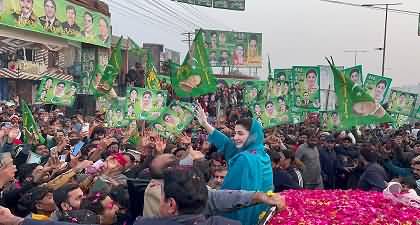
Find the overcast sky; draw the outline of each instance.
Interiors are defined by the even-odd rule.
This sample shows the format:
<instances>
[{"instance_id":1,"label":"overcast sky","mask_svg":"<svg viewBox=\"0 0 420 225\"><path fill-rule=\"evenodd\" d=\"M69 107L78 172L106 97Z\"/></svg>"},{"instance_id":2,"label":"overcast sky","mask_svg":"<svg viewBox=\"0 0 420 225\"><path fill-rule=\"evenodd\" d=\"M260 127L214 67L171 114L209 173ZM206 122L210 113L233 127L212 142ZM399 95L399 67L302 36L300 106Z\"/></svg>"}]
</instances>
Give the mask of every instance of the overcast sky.
<instances>
[{"instance_id":1,"label":"overcast sky","mask_svg":"<svg viewBox=\"0 0 420 225\"><path fill-rule=\"evenodd\" d=\"M382 53L374 49L383 46L384 19L385 12L365 8L337 5L314 0L246 0L246 11L240 12L196 6L187 6L168 0L134 0L135 4L150 10L159 15L165 20L174 22L172 26L162 23L154 23L143 16L151 14L131 4L131 0L107 0L111 8L113 30L114 34L129 36L140 42L155 43L162 43L168 48L183 52L187 50L187 45L181 41L183 37L181 33L188 30L193 31L193 26L182 25L182 19L173 17L170 12L157 9L157 2L164 4L179 14L183 15L184 21L189 18L197 21L202 28L255 32L263 32L263 50L264 58L270 54L272 67L279 68L286 68L296 65L315 65L326 64L324 56L333 56L337 65L350 66L354 65L354 55L343 51L353 49L368 50L367 54L362 52L358 57L358 63L364 64L364 74L371 73L381 74ZM417 35L418 27L418 16L406 15L391 13L389 15L386 69L385 74L393 79L393 86L410 85L420 83L420 39ZM394 8L416 11L420 11L420 0L401 0L397 1L381 0L345 0L348 2L364 4L369 3L389 3L400 2L404 4ZM121 4L127 5L130 10L121 8ZM184 17L186 13L191 14L188 18ZM135 16L132 12L139 12Z\"/></svg>"}]
</instances>

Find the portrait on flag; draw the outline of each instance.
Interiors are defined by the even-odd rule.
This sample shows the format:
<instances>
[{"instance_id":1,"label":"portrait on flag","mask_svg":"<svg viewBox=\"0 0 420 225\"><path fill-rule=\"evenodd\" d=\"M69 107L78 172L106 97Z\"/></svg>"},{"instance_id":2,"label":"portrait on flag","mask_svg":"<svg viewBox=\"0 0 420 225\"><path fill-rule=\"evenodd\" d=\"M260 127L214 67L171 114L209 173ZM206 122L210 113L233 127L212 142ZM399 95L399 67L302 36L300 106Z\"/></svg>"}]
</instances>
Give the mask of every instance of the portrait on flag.
<instances>
[{"instance_id":1,"label":"portrait on flag","mask_svg":"<svg viewBox=\"0 0 420 225\"><path fill-rule=\"evenodd\" d=\"M125 100L127 100L123 97L119 97L111 100L106 100L109 104L106 111L105 112L105 127L113 128L122 127L127 127L131 121L136 119L131 119L125 116Z\"/></svg>"},{"instance_id":2,"label":"portrait on flag","mask_svg":"<svg viewBox=\"0 0 420 225\"><path fill-rule=\"evenodd\" d=\"M196 35L194 41L190 50L187 54L182 65L178 65L170 62L171 82L173 86L175 92L178 96L182 97L199 96L204 95L210 93L214 93L216 90L216 77L214 76L212 68L209 63L207 50L205 48L201 29Z\"/></svg>"},{"instance_id":3,"label":"portrait on flag","mask_svg":"<svg viewBox=\"0 0 420 225\"><path fill-rule=\"evenodd\" d=\"M368 90L354 83L350 78L346 77L342 71L336 68L332 62L328 61L330 63L334 76L334 83L337 100L337 106L336 110L338 114L342 128L348 129L358 125L365 125L378 124L392 122L393 120L377 100L373 98Z\"/></svg>"},{"instance_id":4,"label":"portrait on flag","mask_svg":"<svg viewBox=\"0 0 420 225\"><path fill-rule=\"evenodd\" d=\"M391 85L392 79L390 78L372 74L368 74L365 80L364 85L368 92L375 101L376 102L380 104L384 104L386 102L386 98Z\"/></svg>"},{"instance_id":5,"label":"portrait on flag","mask_svg":"<svg viewBox=\"0 0 420 225\"><path fill-rule=\"evenodd\" d=\"M167 90L154 90L150 89L138 88L133 87L128 89L126 96L126 101L125 114L127 118L131 119L144 120L148 120L148 121L157 119L160 116L161 112L166 105L167 97Z\"/></svg>"},{"instance_id":6,"label":"portrait on flag","mask_svg":"<svg viewBox=\"0 0 420 225\"><path fill-rule=\"evenodd\" d=\"M356 66L344 69L343 72L346 77L352 80L352 82L358 85L362 86L363 84L363 75L362 70L363 72L363 67L362 65L358 65Z\"/></svg>"},{"instance_id":7,"label":"portrait on flag","mask_svg":"<svg viewBox=\"0 0 420 225\"><path fill-rule=\"evenodd\" d=\"M291 69L274 69L274 79L282 81L293 81L293 70Z\"/></svg>"},{"instance_id":8,"label":"portrait on flag","mask_svg":"<svg viewBox=\"0 0 420 225\"><path fill-rule=\"evenodd\" d=\"M244 83L245 90L244 95L244 102L248 104L264 100L267 96L266 95L266 86L267 82L265 81L248 81Z\"/></svg>"},{"instance_id":9,"label":"portrait on flag","mask_svg":"<svg viewBox=\"0 0 420 225\"><path fill-rule=\"evenodd\" d=\"M320 105L320 71L319 67L303 66L293 66L293 76L295 80L295 100L294 98L295 106L304 110L310 110L310 109L314 110L319 109Z\"/></svg>"},{"instance_id":10,"label":"portrait on flag","mask_svg":"<svg viewBox=\"0 0 420 225\"><path fill-rule=\"evenodd\" d=\"M337 111L321 111L319 112L320 116L320 125L321 129L326 130L335 130L341 128L341 123L340 118Z\"/></svg>"},{"instance_id":11,"label":"portrait on flag","mask_svg":"<svg viewBox=\"0 0 420 225\"><path fill-rule=\"evenodd\" d=\"M39 86L37 95L36 99L36 103L43 104L52 104L62 106L72 106L74 103L76 97L76 93L78 89L78 84L74 82L61 80L55 78L49 77L44 77L41 82Z\"/></svg>"},{"instance_id":12,"label":"portrait on flag","mask_svg":"<svg viewBox=\"0 0 420 225\"><path fill-rule=\"evenodd\" d=\"M274 99L267 101L261 101L250 104L251 110L253 117L261 123L264 128L268 128L287 123L290 121L289 114L289 109L282 97L279 97L279 99Z\"/></svg>"},{"instance_id":13,"label":"portrait on flag","mask_svg":"<svg viewBox=\"0 0 420 225\"><path fill-rule=\"evenodd\" d=\"M161 135L165 137L176 136L182 133L191 123L194 117L193 112L193 107L190 103L180 102L174 101L163 111L157 120L152 123L151 128L158 132Z\"/></svg>"},{"instance_id":14,"label":"portrait on flag","mask_svg":"<svg viewBox=\"0 0 420 225\"><path fill-rule=\"evenodd\" d=\"M402 114L403 115L410 116L412 112L414 109L417 99L418 94L414 94L406 92L395 90L391 90L390 96L388 102L388 106L387 110L392 113Z\"/></svg>"}]
</instances>

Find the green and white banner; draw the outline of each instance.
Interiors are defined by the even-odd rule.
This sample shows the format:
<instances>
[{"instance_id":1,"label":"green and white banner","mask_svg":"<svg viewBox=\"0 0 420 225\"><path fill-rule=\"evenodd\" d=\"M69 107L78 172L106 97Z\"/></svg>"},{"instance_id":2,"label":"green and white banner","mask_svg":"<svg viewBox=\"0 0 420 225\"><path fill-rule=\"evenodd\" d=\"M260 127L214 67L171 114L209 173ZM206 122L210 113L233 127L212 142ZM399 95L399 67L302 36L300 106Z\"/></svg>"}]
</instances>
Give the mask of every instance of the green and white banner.
<instances>
[{"instance_id":1,"label":"green and white banner","mask_svg":"<svg viewBox=\"0 0 420 225\"><path fill-rule=\"evenodd\" d=\"M409 120L410 120L409 116L393 113L390 114L390 115L394 120L393 127L398 128L399 128L405 125L409 124Z\"/></svg>"},{"instance_id":2,"label":"green and white banner","mask_svg":"<svg viewBox=\"0 0 420 225\"><path fill-rule=\"evenodd\" d=\"M243 83L245 91L244 96L244 102L247 104L251 104L257 102L266 100L267 94L266 88L267 82L265 81L248 81Z\"/></svg>"},{"instance_id":3,"label":"green and white banner","mask_svg":"<svg viewBox=\"0 0 420 225\"><path fill-rule=\"evenodd\" d=\"M165 137L176 136L182 133L191 123L194 117L193 112L193 108L190 103L180 102L175 102L175 101L170 104L168 108L165 109L157 120L152 124L152 128L156 130L159 134Z\"/></svg>"},{"instance_id":4,"label":"green and white banner","mask_svg":"<svg viewBox=\"0 0 420 225\"><path fill-rule=\"evenodd\" d=\"M156 120L160 116L163 109L166 105L167 97L167 91L163 90L157 90L138 88L134 87L127 90L126 100L126 104L125 113L126 117L132 120L145 120L149 121Z\"/></svg>"},{"instance_id":5,"label":"green and white banner","mask_svg":"<svg viewBox=\"0 0 420 225\"><path fill-rule=\"evenodd\" d=\"M72 106L74 103L76 97L76 93L78 89L78 84L74 82L66 81L57 79L50 77L44 77L41 82L39 87L36 99L36 103L41 104L52 104L62 106Z\"/></svg>"},{"instance_id":6,"label":"green and white banner","mask_svg":"<svg viewBox=\"0 0 420 225\"><path fill-rule=\"evenodd\" d=\"M365 80L364 85L370 95L375 101L376 103L383 104L386 102L386 97L390 88L393 79L373 74L368 74Z\"/></svg>"},{"instance_id":7,"label":"green and white banner","mask_svg":"<svg viewBox=\"0 0 420 225\"><path fill-rule=\"evenodd\" d=\"M302 110L308 111L317 110L320 108L320 71L319 67L305 66L293 66L293 75L295 82L295 98L294 102L296 107Z\"/></svg>"},{"instance_id":8,"label":"green and white banner","mask_svg":"<svg viewBox=\"0 0 420 225\"><path fill-rule=\"evenodd\" d=\"M240 67L262 67L262 33L254 33L238 32L214 30L203 30L202 34L204 39L205 44L209 54L208 60L211 66L216 67L227 67L231 66ZM198 34L198 29L195 33Z\"/></svg>"},{"instance_id":9,"label":"green and white banner","mask_svg":"<svg viewBox=\"0 0 420 225\"><path fill-rule=\"evenodd\" d=\"M361 125L380 124L394 121L381 105L379 102L375 101L373 97L369 95L367 90L356 84L354 84L352 80L345 76L343 72L339 70L329 61L334 75L334 81L337 100L337 110L341 125L345 129L349 129L354 126Z\"/></svg>"},{"instance_id":10,"label":"green and white banner","mask_svg":"<svg viewBox=\"0 0 420 225\"><path fill-rule=\"evenodd\" d=\"M395 90L391 90L390 99L389 97L388 103L388 107L387 111L391 113L394 113L409 116L411 115L414 109L417 99L418 95L406 92Z\"/></svg>"},{"instance_id":11,"label":"green and white banner","mask_svg":"<svg viewBox=\"0 0 420 225\"><path fill-rule=\"evenodd\" d=\"M293 81L293 70L291 69L274 69L274 79L282 81Z\"/></svg>"},{"instance_id":12,"label":"green and white banner","mask_svg":"<svg viewBox=\"0 0 420 225\"><path fill-rule=\"evenodd\" d=\"M119 97L108 101L110 103L106 112L105 119L105 126L108 127L112 128L121 127L128 127L128 124L129 126L131 120L125 116L125 100L127 100L123 97Z\"/></svg>"},{"instance_id":13,"label":"green and white banner","mask_svg":"<svg viewBox=\"0 0 420 225\"><path fill-rule=\"evenodd\" d=\"M354 83L361 86L363 85L363 67L362 65L358 65L356 66L344 69L343 72L345 76L353 81L353 83Z\"/></svg>"},{"instance_id":14,"label":"green and white banner","mask_svg":"<svg viewBox=\"0 0 420 225\"><path fill-rule=\"evenodd\" d=\"M289 116L289 109L284 100L275 101L273 98L273 101L262 101L249 105L252 107L251 110L254 118L261 122L261 123L264 128L268 128L287 123L289 123L291 119Z\"/></svg>"},{"instance_id":15,"label":"green and white banner","mask_svg":"<svg viewBox=\"0 0 420 225\"><path fill-rule=\"evenodd\" d=\"M81 42L106 47L110 47L111 43L111 30L109 17L97 12L88 9L65 0L2 0L0 3L0 24L11 27L40 33L67 39L73 41Z\"/></svg>"}]
</instances>

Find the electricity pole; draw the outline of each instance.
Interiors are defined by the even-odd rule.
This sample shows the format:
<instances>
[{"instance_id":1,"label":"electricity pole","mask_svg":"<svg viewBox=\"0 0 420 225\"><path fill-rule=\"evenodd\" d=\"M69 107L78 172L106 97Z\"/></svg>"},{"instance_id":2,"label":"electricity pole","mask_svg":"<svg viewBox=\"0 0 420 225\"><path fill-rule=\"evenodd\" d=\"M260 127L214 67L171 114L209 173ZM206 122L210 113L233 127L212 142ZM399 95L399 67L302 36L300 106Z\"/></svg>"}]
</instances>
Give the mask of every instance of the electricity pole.
<instances>
[{"instance_id":1,"label":"electricity pole","mask_svg":"<svg viewBox=\"0 0 420 225\"><path fill-rule=\"evenodd\" d=\"M385 67L386 53L386 46L387 36L387 32L388 16L389 6L401 5L403 3L387 3L385 4L362 4L361 6L365 7L384 6L385 6L385 15L384 34L383 46L382 51L383 51L382 58L382 76L384 76Z\"/></svg>"},{"instance_id":2,"label":"electricity pole","mask_svg":"<svg viewBox=\"0 0 420 225\"><path fill-rule=\"evenodd\" d=\"M182 33L183 36L185 36L185 39L182 40L182 42L188 42L188 47L190 51L192 40L193 42L193 37L194 33L190 32L185 32L187 33Z\"/></svg>"}]
</instances>

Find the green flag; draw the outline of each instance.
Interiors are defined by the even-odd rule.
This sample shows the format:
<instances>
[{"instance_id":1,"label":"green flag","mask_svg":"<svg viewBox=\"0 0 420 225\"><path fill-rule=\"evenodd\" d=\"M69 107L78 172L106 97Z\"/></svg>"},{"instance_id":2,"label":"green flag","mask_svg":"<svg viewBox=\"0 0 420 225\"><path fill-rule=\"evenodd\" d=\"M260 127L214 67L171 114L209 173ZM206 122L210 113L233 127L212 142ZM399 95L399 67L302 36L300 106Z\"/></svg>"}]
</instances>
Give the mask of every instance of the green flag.
<instances>
[{"instance_id":1,"label":"green flag","mask_svg":"<svg viewBox=\"0 0 420 225\"><path fill-rule=\"evenodd\" d=\"M94 95L99 96L108 95L112 89L114 81L118 76L121 70L122 63L121 46L122 40L122 36L118 41L116 46L113 50L110 57L107 65L104 70L98 65L95 72L95 76L92 76L91 85L91 89Z\"/></svg>"},{"instance_id":2,"label":"green flag","mask_svg":"<svg viewBox=\"0 0 420 225\"><path fill-rule=\"evenodd\" d=\"M145 75L146 75L146 88L150 89L154 89L159 90L160 88L160 82L158 78L156 68L154 64L152 55L150 50L148 50L147 53L147 59Z\"/></svg>"},{"instance_id":3,"label":"green flag","mask_svg":"<svg viewBox=\"0 0 420 225\"><path fill-rule=\"evenodd\" d=\"M327 59L327 60L330 65L334 75L334 81L337 100L337 110L342 129L346 129L358 125L367 125L393 122L393 120L383 107L372 98L365 89L345 76L343 72L337 69L333 63Z\"/></svg>"},{"instance_id":4,"label":"green flag","mask_svg":"<svg viewBox=\"0 0 420 225\"><path fill-rule=\"evenodd\" d=\"M208 54L204 46L204 42L202 33L201 29L196 35L193 43L190 50L187 54L182 65L178 67L175 63L170 63L171 67L171 78L173 87L175 92L177 96L181 97L198 96L204 95L210 93L214 93L216 90L216 79L214 75L208 59Z\"/></svg>"},{"instance_id":5,"label":"green flag","mask_svg":"<svg viewBox=\"0 0 420 225\"><path fill-rule=\"evenodd\" d=\"M38 126L34 118L30 109L24 100L21 103L22 116L23 120L24 138L24 144L28 144L30 135L31 136L35 136L33 137L40 143L45 143L45 139L44 138L41 134Z\"/></svg>"}]
</instances>

